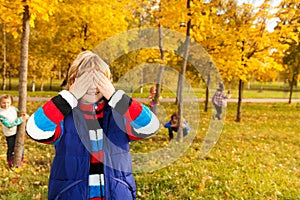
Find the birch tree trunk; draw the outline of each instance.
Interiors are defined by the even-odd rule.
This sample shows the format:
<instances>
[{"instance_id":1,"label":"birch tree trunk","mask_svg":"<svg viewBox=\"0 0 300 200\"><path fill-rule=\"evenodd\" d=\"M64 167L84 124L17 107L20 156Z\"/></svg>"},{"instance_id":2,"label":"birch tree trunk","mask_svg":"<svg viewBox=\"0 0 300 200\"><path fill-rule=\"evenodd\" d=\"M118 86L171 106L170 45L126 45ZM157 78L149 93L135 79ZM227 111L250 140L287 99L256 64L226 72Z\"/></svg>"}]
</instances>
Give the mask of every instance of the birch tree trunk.
<instances>
[{"instance_id":1,"label":"birch tree trunk","mask_svg":"<svg viewBox=\"0 0 300 200\"><path fill-rule=\"evenodd\" d=\"M157 106L158 104L161 91L161 85L163 72L164 70L163 65L164 64L160 64L159 70L157 75L156 90L155 96L154 99L154 106L153 111L156 115L157 111ZM161 24L159 24L159 46L161 57L162 63L164 63L165 58L164 57L163 41L163 37L162 28Z\"/></svg>"},{"instance_id":2,"label":"birch tree trunk","mask_svg":"<svg viewBox=\"0 0 300 200\"><path fill-rule=\"evenodd\" d=\"M184 78L186 70L187 61L189 52L190 38L191 20L192 19L189 19L187 24L186 37L185 42L185 46L183 58L180 75L182 77L179 79L179 83L178 104L178 123L179 125L177 135L177 140L178 142L182 142L183 140L183 130L181 126L180 126L183 122L183 102ZM190 7L190 0L187 0L187 9L191 8Z\"/></svg>"},{"instance_id":3,"label":"birch tree trunk","mask_svg":"<svg viewBox=\"0 0 300 200\"><path fill-rule=\"evenodd\" d=\"M22 31L21 44L20 67L19 74L19 100L18 104L19 114L21 115L25 113L26 113L27 91L27 84L28 62L28 49L30 30L30 21L29 6L25 4L24 6L23 17ZM23 156L24 142L25 127L26 123L24 122L18 126L17 131L16 142L14 152L15 153L14 158L14 165L18 168L21 164L21 160Z\"/></svg>"},{"instance_id":4,"label":"birch tree trunk","mask_svg":"<svg viewBox=\"0 0 300 200\"><path fill-rule=\"evenodd\" d=\"M5 90L6 88L6 70L7 68L6 65L7 67L6 62L6 31L5 29L6 27L4 23L3 28L3 64L2 79L2 90Z\"/></svg>"}]
</instances>

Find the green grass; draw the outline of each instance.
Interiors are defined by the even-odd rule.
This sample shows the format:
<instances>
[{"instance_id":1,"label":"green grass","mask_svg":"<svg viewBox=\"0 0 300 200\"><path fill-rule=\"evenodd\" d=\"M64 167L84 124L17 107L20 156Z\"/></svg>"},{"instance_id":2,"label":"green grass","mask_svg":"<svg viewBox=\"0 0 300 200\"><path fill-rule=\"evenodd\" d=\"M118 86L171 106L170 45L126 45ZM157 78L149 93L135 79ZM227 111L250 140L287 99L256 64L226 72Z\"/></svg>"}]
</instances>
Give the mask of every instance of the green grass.
<instances>
[{"instance_id":1,"label":"green grass","mask_svg":"<svg viewBox=\"0 0 300 200\"><path fill-rule=\"evenodd\" d=\"M243 98L282 98L289 99L289 92L284 88L283 83L265 83L253 82L250 89L248 89L246 83L245 85L243 94ZM31 91L31 82L30 78L27 82L28 82L27 92L29 97L51 97L55 95L59 91L62 89L60 86L63 80L59 80L57 79L53 80L52 87L52 91L50 91L50 80L46 79L44 82L44 90L40 92L40 85L39 81L36 81L36 88L35 93ZM143 85L143 93L140 93L140 88L135 88L131 89L123 85L117 85L116 83L116 87L124 90L128 93L132 93L132 96L137 97L146 98L149 96L149 92L150 88L154 84L147 84ZM192 88L191 90L185 89L185 97L190 97L205 98L205 90L202 88ZM4 91L0 90L0 94L6 93L10 94L14 96L18 96L18 79L14 78L12 80L12 90L6 90ZM175 97L176 93L175 94L176 88L168 88L168 85L163 85L162 97ZM300 92L298 87L294 87L294 90L292 98L296 99L300 99ZM238 98L238 90L235 88L231 90L232 98ZM265 89L261 90L261 85ZM6 87L8 88L8 82ZM212 96L212 94L209 95Z\"/></svg>"},{"instance_id":2,"label":"green grass","mask_svg":"<svg viewBox=\"0 0 300 200\"><path fill-rule=\"evenodd\" d=\"M257 98L261 99L266 98L272 98L281 99L279 98L288 99L289 97L289 92L279 91L262 91L262 92L254 90L245 90L243 93L243 98ZM28 91L27 94L28 97L52 97L58 93L58 91L38 91L34 92ZM190 97L205 98L205 91L202 89L197 89L196 93L185 94L185 97ZM132 96L138 98L147 98L149 97L149 93L144 90L144 92L140 94L137 90L135 93L132 93ZM14 91L6 90L4 91L0 90L0 94L10 94L15 97L18 97L19 94L18 91ZM170 97L175 98L175 93L171 92L164 92L160 95L164 98ZM299 99L300 97L300 92L293 92L292 100L293 99ZM232 97L230 98L238 98L238 91L234 90L232 92L231 90ZM214 95L211 92L210 96Z\"/></svg>"},{"instance_id":3,"label":"green grass","mask_svg":"<svg viewBox=\"0 0 300 200\"><path fill-rule=\"evenodd\" d=\"M285 103L244 103L242 111L242 121L238 123L234 121L236 114L236 103L229 103L226 118L221 136L210 153L204 158L199 157L204 137L207 131L213 110L203 113L203 104L200 105L200 112L194 105L186 105L187 107L194 106L195 110L186 111L186 118L192 126L197 128L197 135L184 153L173 162L152 172L148 171L144 173L135 173L137 188L138 199L145 200L173 200L198 199L240 199L275 200L279 199L286 200L300 199L300 139L299 135L300 129L300 103L295 103L290 105ZM6 167L6 143L4 137L1 133L0 142L0 166L1 171L0 178L0 199L5 200L9 199L14 200L47 199L47 185L50 166L54 151L52 146L39 144L26 137L25 146L25 163L21 168L10 170ZM169 145L182 146L182 144L174 142L169 144L166 130L162 127L155 136L132 144L132 150L133 154L141 152L148 153L157 150L164 150ZM172 103L163 103L160 108L167 114L176 108ZM44 102L33 103L28 101L28 111L32 112ZM167 120L168 115L158 117L162 120ZM134 160L134 169L141 167ZM146 166L154 166L157 164L149 162ZM168 162L167 156L162 162Z\"/></svg>"},{"instance_id":4,"label":"green grass","mask_svg":"<svg viewBox=\"0 0 300 200\"><path fill-rule=\"evenodd\" d=\"M44 78L43 81L43 91L51 91L49 90L57 91L61 89L61 85L63 81L63 78L62 80L58 79L53 79L52 81L52 85L50 89L50 78ZM11 78L11 84L9 84L9 79L7 79L6 86L6 90L18 90L19 84L19 79L17 78ZM35 81L35 91L41 91L41 79L39 79ZM32 80L33 79L29 78L27 80L27 89L28 91L32 91ZM1 88L2 86L2 79L1 81Z\"/></svg>"},{"instance_id":5,"label":"green grass","mask_svg":"<svg viewBox=\"0 0 300 200\"><path fill-rule=\"evenodd\" d=\"M207 125L209 118L208 114L202 113L198 135L187 151L181 158L171 165L154 172L145 174L137 174L136 178L139 188L140 199L256 199L300 199L300 153L299 149L300 143L299 133L300 129L300 113L299 115L300 104L251 104L243 104L243 121L239 123L234 122L235 116L235 104L230 104L227 113L226 120L222 134L217 144L206 158L200 160L199 156L204 134L207 130Z\"/></svg>"}]
</instances>

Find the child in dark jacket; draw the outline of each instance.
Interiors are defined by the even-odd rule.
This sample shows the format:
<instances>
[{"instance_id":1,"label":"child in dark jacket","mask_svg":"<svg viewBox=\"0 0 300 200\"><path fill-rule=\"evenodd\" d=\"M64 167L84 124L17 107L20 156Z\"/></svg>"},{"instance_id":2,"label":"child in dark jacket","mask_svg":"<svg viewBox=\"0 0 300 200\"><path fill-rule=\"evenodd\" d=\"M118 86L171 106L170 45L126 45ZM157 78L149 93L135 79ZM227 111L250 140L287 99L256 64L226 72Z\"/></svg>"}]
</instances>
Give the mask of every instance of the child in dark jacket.
<instances>
[{"instance_id":1,"label":"child in dark jacket","mask_svg":"<svg viewBox=\"0 0 300 200\"><path fill-rule=\"evenodd\" d=\"M77 56L69 70L69 75L66 90L62 91L41 107L29 118L26 128L28 135L33 139L43 143L55 145L56 154L52 164L48 190L48 199L64 199L89 200L96 199L107 200L136 199L136 188L133 177L132 172L131 156L129 150L129 142L145 138L155 133L159 127L159 122L156 116L145 106L128 96L121 90L116 91L110 80L111 76L108 65L96 54L90 51L84 51Z\"/></svg>"},{"instance_id":2,"label":"child in dark jacket","mask_svg":"<svg viewBox=\"0 0 300 200\"><path fill-rule=\"evenodd\" d=\"M177 132L179 127L178 122L178 114L179 113L175 112L171 115L171 117L170 121L164 124L164 127L169 129L168 130L169 140L171 140L175 137L174 136L173 132ZM184 119L183 122L181 126L182 126L183 130L183 137L184 137L188 134L190 130L190 126L188 124Z\"/></svg>"}]
</instances>

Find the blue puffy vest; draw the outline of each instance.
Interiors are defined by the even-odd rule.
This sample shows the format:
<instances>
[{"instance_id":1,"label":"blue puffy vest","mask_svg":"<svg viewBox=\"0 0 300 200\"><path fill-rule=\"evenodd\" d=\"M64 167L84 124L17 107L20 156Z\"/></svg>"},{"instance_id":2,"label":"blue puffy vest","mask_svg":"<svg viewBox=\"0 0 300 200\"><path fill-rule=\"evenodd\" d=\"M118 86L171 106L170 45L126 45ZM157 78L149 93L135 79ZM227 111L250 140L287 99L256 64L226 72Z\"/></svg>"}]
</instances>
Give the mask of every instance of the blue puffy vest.
<instances>
[{"instance_id":1,"label":"blue puffy vest","mask_svg":"<svg viewBox=\"0 0 300 200\"><path fill-rule=\"evenodd\" d=\"M88 128L84 118L79 109L75 108L65 119L63 123L63 134L55 146L56 154L52 164L49 182L48 195L49 200L88 200L88 183L90 159L90 143L89 139ZM131 156L129 150L129 139L125 131L124 118L108 106L105 106L103 122L103 145L104 167L105 191L106 200L127 200L136 199L136 188L132 172L132 165Z\"/></svg>"}]
</instances>

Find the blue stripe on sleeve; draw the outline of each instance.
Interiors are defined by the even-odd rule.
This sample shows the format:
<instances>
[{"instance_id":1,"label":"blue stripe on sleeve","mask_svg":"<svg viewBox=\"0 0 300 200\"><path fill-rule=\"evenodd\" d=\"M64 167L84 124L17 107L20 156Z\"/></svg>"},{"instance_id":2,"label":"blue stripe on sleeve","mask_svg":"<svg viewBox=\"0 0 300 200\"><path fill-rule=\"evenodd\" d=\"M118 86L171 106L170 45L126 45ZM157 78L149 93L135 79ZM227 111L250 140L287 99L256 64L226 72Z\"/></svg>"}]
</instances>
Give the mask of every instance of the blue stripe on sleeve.
<instances>
[{"instance_id":1,"label":"blue stripe on sleeve","mask_svg":"<svg viewBox=\"0 0 300 200\"><path fill-rule=\"evenodd\" d=\"M133 121L131 122L131 126L136 129L141 128L139 127L143 127L147 125L151 122L151 116L152 116L150 112L151 112L146 106L142 104L142 111L138 117Z\"/></svg>"},{"instance_id":2,"label":"blue stripe on sleeve","mask_svg":"<svg viewBox=\"0 0 300 200\"><path fill-rule=\"evenodd\" d=\"M45 115L43 110L41 106L34 114L34 121L37 127L40 129L44 131L54 131L56 129L57 125L53 122Z\"/></svg>"},{"instance_id":3,"label":"blue stripe on sleeve","mask_svg":"<svg viewBox=\"0 0 300 200\"><path fill-rule=\"evenodd\" d=\"M64 133L64 122L63 120L60 124L61 128L61 130L60 137L52 144L55 145L61 140L61 139Z\"/></svg>"}]
</instances>

